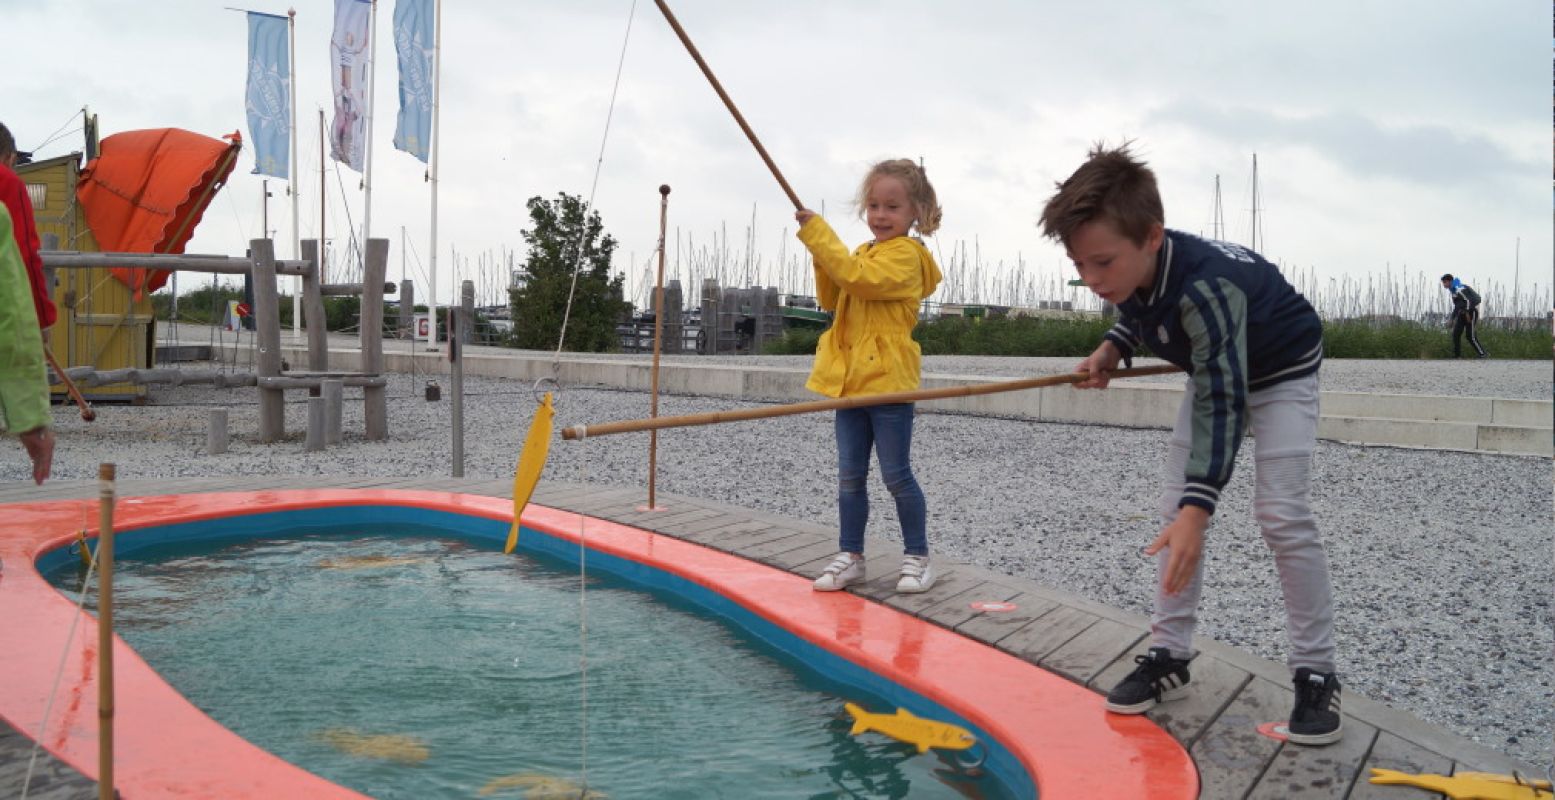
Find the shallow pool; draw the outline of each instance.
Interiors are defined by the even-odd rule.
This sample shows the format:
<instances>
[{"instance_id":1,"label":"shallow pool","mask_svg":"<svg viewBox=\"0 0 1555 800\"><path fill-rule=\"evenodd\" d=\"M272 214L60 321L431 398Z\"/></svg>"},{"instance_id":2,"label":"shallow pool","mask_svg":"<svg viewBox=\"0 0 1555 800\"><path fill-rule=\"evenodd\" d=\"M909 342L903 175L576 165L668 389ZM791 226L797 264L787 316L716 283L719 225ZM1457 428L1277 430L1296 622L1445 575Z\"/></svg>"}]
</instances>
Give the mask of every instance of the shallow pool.
<instances>
[{"instance_id":1,"label":"shallow pool","mask_svg":"<svg viewBox=\"0 0 1555 800\"><path fill-rule=\"evenodd\" d=\"M118 633L171 684L220 723L269 751L340 784L383 798L548 796L580 783L585 748L578 567L539 553L503 555L489 545L429 534L426 528L314 526L301 535L157 544L124 553L116 577ZM891 710L882 700L836 682L673 595L647 591L596 569L587 584L587 784L613 798L857 797L862 798L1010 797L991 775L969 779L932 754L922 755L873 733L852 738L841 708L845 699L879 711ZM81 577L67 561L47 573L54 585L70 594Z\"/></svg>"}]
</instances>

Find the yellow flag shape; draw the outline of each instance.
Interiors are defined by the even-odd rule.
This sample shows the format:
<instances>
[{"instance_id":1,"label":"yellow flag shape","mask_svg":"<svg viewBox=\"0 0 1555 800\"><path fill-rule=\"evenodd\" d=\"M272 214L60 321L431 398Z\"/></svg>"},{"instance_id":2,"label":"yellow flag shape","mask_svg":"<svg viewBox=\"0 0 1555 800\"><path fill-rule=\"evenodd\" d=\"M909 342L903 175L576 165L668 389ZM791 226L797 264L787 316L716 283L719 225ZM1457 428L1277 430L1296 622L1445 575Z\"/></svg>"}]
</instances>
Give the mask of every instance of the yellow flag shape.
<instances>
[{"instance_id":1,"label":"yellow flag shape","mask_svg":"<svg viewBox=\"0 0 1555 800\"><path fill-rule=\"evenodd\" d=\"M513 520L504 548L504 553L512 553L518 541L521 512L527 504L541 476L546 460L553 427L554 411L551 392L547 392L539 405L526 437L516 468L512 492L513 506Z\"/></svg>"}]
</instances>

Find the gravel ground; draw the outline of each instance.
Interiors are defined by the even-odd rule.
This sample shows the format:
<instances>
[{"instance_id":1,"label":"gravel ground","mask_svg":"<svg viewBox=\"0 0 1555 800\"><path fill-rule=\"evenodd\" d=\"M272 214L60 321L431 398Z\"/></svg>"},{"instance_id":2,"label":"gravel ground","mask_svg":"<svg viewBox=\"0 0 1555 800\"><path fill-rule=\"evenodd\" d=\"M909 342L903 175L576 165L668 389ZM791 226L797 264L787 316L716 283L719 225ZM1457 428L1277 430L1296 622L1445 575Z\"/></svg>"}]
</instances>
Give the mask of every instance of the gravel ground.
<instances>
[{"instance_id":1,"label":"gravel ground","mask_svg":"<svg viewBox=\"0 0 1555 800\"><path fill-rule=\"evenodd\" d=\"M1327 544L1335 585L1341 668L1347 686L1535 765L1550 764L1555 681L1552 677L1552 467L1549 459L1318 443L1312 500ZM1138 550L1154 536L1154 487L1167 442L1163 432L925 413L917 422L914 462L929 503L931 547L939 553L1076 593L1127 611L1147 613L1153 572ZM92 478L98 461L114 461L124 479L235 475L407 476L447 472L449 404L422 401L419 377L392 377L389 442L362 442L360 393L347 390L345 445L322 453L303 453L300 432L276 446L255 445L256 411L252 390L157 389L153 406L100 406L98 422L83 424L71 409L54 409L59 433L56 478ZM830 415L806 415L753 423L672 430L660 434L661 490L827 523L835 519L835 454ZM1208 565L1199 632L1274 660L1284 660L1283 612L1276 575L1251 517L1251 465L1245 457L1227 491L1205 548ZM1549 362L1459 362L1329 362L1324 387L1549 398ZM466 384L467 476L508 477L534 405L525 383L472 378ZM647 435L637 433L554 445L547 478L624 486L644 485ZM560 396L558 424L589 423L646 416L647 395L576 387ZM930 359L925 371L960 374L1016 375L1071 367L1073 359ZM203 455L206 405L231 407L232 451L219 457ZM894 509L878 480L872 480L872 533L895 536ZM732 408L730 400L666 396L660 414L671 415ZM0 464L0 480L23 480L27 471L18 448ZM305 427L305 405L288 403L288 430ZM804 366L808 358L760 360Z\"/></svg>"}]
</instances>

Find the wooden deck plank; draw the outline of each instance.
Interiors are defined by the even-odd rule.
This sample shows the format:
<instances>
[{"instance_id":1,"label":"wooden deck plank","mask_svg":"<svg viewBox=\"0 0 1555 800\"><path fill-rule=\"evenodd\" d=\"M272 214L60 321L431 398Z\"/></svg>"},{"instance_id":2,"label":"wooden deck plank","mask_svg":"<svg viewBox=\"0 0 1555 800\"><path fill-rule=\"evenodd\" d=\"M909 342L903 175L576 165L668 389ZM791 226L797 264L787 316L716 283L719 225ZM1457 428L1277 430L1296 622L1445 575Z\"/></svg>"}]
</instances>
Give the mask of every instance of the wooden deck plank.
<instances>
[{"instance_id":1,"label":"wooden deck plank","mask_svg":"<svg viewBox=\"0 0 1555 800\"><path fill-rule=\"evenodd\" d=\"M736 532L720 537L707 545L721 551L743 557L746 549L788 537L789 531L768 526L759 521L752 521L751 525L763 525L763 527Z\"/></svg>"},{"instance_id":2,"label":"wooden deck plank","mask_svg":"<svg viewBox=\"0 0 1555 800\"><path fill-rule=\"evenodd\" d=\"M963 568L953 565L943 565L935 564L934 568L937 574L935 583L928 591L920 593L897 593L892 582L892 592L878 599L886 605L920 617L925 611L949 599L982 583L980 576L968 568Z\"/></svg>"},{"instance_id":3,"label":"wooden deck plank","mask_svg":"<svg viewBox=\"0 0 1555 800\"><path fill-rule=\"evenodd\" d=\"M1291 701L1291 690L1256 676L1244 686L1189 751L1199 768L1202 800L1242 800L1258 783L1280 749L1281 743L1258 732L1257 726L1266 722L1286 719Z\"/></svg>"},{"instance_id":4,"label":"wooden deck plank","mask_svg":"<svg viewBox=\"0 0 1555 800\"><path fill-rule=\"evenodd\" d=\"M1007 601L1018 606L1015 610L1007 612L980 614L955 627L957 632L988 644L995 645L1058 607L1058 604L1047 598L1035 596L1028 592L1023 591Z\"/></svg>"},{"instance_id":5,"label":"wooden deck plank","mask_svg":"<svg viewBox=\"0 0 1555 800\"><path fill-rule=\"evenodd\" d=\"M1096 675L1147 636L1147 631L1139 626L1132 626L1107 619L1099 620L1049 654L1040 662L1043 667L1087 686Z\"/></svg>"},{"instance_id":6,"label":"wooden deck plank","mask_svg":"<svg viewBox=\"0 0 1555 800\"><path fill-rule=\"evenodd\" d=\"M1449 775L1453 772L1452 759L1406 741L1391 732L1381 730L1348 796L1349 800L1415 800L1428 796L1423 790L1393 785L1377 785L1369 783L1370 771L1374 768L1388 769L1414 774L1429 773ZM1439 794L1429 793L1430 798L1442 798Z\"/></svg>"},{"instance_id":7,"label":"wooden deck plank","mask_svg":"<svg viewBox=\"0 0 1555 800\"><path fill-rule=\"evenodd\" d=\"M818 576L819 570L812 574L804 569L805 565L814 563L818 560L836 555L838 551L835 537L818 537L813 543L792 549L757 558L764 563L813 578Z\"/></svg>"},{"instance_id":8,"label":"wooden deck plank","mask_svg":"<svg viewBox=\"0 0 1555 800\"><path fill-rule=\"evenodd\" d=\"M29 786L28 797L40 800L94 800L97 796L97 784L45 750L40 748ZM0 719L0 784L8 797L20 796L21 788L25 782L33 749L33 740Z\"/></svg>"},{"instance_id":9,"label":"wooden deck plank","mask_svg":"<svg viewBox=\"0 0 1555 800\"><path fill-rule=\"evenodd\" d=\"M1097 622L1098 618L1090 613L1066 606L1058 606L994 644L1000 649L1032 662L1040 664L1045 657Z\"/></svg>"},{"instance_id":10,"label":"wooden deck plank","mask_svg":"<svg viewBox=\"0 0 1555 800\"><path fill-rule=\"evenodd\" d=\"M1009 612L988 612L972 609L971 604L978 601L1007 602L1020 595L1020 591L1016 588L994 581L984 579L976 581L961 591L921 611L920 617L952 630L984 614L999 615Z\"/></svg>"},{"instance_id":11,"label":"wooden deck plank","mask_svg":"<svg viewBox=\"0 0 1555 800\"><path fill-rule=\"evenodd\" d=\"M799 532L786 528L773 528L774 531L780 531L785 535L749 547L742 551L743 556L752 560L761 561L772 555L786 552L809 545L819 543L831 544L830 540L824 540L812 533L806 532Z\"/></svg>"},{"instance_id":12,"label":"wooden deck plank","mask_svg":"<svg viewBox=\"0 0 1555 800\"><path fill-rule=\"evenodd\" d=\"M1303 746L1286 743L1280 749L1259 782L1248 796L1249 800L1279 800L1286 798L1343 800L1347 796L1358 777L1377 736L1377 728L1345 715L1343 737L1338 743L1320 747ZM1275 719L1283 720L1289 716L1289 709Z\"/></svg>"}]
</instances>

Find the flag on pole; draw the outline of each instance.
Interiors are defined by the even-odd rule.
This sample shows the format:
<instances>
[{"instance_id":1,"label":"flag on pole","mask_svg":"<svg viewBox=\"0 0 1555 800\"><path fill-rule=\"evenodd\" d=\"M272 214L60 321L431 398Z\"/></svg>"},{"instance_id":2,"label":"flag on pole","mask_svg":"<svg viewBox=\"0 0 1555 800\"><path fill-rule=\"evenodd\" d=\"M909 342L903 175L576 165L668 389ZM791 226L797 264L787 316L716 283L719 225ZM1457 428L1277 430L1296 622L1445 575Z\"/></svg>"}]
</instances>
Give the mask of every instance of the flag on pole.
<instances>
[{"instance_id":1,"label":"flag on pole","mask_svg":"<svg viewBox=\"0 0 1555 800\"><path fill-rule=\"evenodd\" d=\"M433 0L397 0L393 20L393 32L399 64L399 87L400 107L394 141L395 148L413 155L424 163L428 162L433 94Z\"/></svg>"},{"instance_id":2,"label":"flag on pole","mask_svg":"<svg viewBox=\"0 0 1555 800\"><path fill-rule=\"evenodd\" d=\"M331 157L360 172L364 170L365 132L369 100L367 90L371 0L335 0L335 20L330 49L335 112L331 133Z\"/></svg>"},{"instance_id":3,"label":"flag on pole","mask_svg":"<svg viewBox=\"0 0 1555 800\"><path fill-rule=\"evenodd\" d=\"M290 105L291 79L288 52L288 21L286 17L248 11L249 33L249 52L246 103L247 117L255 154L254 173L289 179L289 137L291 130Z\"/></svg>"}]
</instances>

